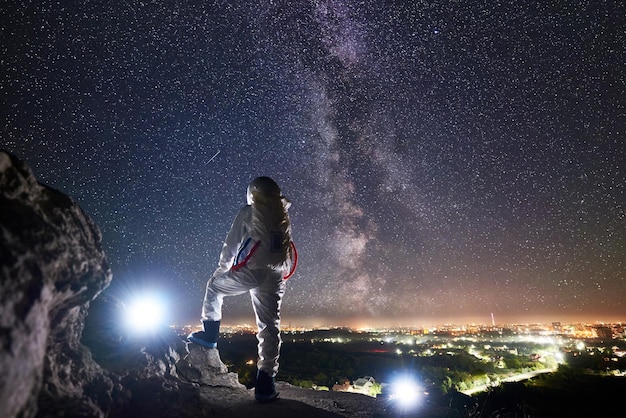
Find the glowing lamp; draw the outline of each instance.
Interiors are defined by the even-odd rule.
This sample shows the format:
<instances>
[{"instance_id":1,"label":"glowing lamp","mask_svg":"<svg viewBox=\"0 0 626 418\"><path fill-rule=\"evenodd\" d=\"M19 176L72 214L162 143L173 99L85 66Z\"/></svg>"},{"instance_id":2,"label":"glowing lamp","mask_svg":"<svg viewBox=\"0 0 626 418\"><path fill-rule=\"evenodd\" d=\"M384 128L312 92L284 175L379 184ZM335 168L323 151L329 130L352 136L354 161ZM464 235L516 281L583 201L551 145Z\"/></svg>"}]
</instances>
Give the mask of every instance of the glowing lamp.
<instances>
[{"instance_id":1,"label":"glowing lamp","mask_svg":"<svg viewBox=\"0 0 626 418\"><path fill-rule=\"evenodd\" d=\"M153 296L145 296L134 299L127 307L125 322L128 329L135 333L140 333L151 332L155 330L161 325L164 318L164 310L162 301L158 298Z\"/></svg>"},{"instance_id":2,"label":"glowing lamp","mask_svg":"<svg viewBox=\"0 0 626 418\"><path fill-rule=\"evenodd\" d=\"M421 386L413 379L409 377L401 377L391 384L389 399L395 403L399 407L403 409L410 409L416 407L421 401L423 397L423 392Z\"/></svg>"}]
</instances>

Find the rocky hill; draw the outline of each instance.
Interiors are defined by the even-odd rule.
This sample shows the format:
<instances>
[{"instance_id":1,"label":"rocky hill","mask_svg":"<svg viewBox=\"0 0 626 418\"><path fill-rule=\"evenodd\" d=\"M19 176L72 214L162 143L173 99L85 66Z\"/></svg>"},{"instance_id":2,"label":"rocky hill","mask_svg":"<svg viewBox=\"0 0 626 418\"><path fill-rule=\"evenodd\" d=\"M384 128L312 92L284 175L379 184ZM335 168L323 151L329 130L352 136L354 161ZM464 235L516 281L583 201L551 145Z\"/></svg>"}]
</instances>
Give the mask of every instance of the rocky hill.
<instances>
[{"instance_id":1,"label":"rocky hill","mask_svg":"<svg viewBox=\"0 0 626 418\"><path fill-rule=\"evenodd\" d=\"M219 352L188 344L168 329L163 329L141 338L131 339L121 331L117 319L125 307L104 292L113 279L102 245L100 230L71 198L38 182L28 166L10 153L0 152L0 416L6 418L21 417L234 417L257 416L288 417L360 417L389 416L397 414L382 401L358 394L313 391L278 382L280 397L276 402L264 405L256 403L252 393L238 382L237 375L229 372L220 359ZM419 416L457 416L453 410L424 407Z\"/></svg>"}]
</instances>

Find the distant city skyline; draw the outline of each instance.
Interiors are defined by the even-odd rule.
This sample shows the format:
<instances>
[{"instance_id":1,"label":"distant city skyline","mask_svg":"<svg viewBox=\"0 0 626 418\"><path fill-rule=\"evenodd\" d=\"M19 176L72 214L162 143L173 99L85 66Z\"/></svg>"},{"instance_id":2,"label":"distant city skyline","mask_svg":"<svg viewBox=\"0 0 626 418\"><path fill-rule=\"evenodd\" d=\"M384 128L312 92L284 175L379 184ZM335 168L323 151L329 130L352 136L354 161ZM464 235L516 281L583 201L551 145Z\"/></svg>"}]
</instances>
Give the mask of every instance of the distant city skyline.
<instances>
[{"instance_id":1,"label":"distant city skyline","mask_svg":"<svg viewBox=\"0 0 626 418\"><path fill-rule=\"evenodd\" d=\"M409 318L399 321L392 322L383 320L373 321L364 319L340 320L333 318L295 318L283 317L282 328L307 326L314 327L344 327L352 329L370 329L382 327L422 328L452 326L467 326L474 325L486 328L492 326L491 319L483 321L478 318L465 319L461 318L435 319L429 321L425 320L414 320ZM568 326L580 324L591 325L614 324L626 324L626 318L608 317L591 319L583 317L556 318L530 317L526 320L519 320L513 319L506 321L496 321L495 327L503 327L516 325L534 325L551 326L555 323L559 323L563 326ZM224 320L224 326L229 327L248 325L253 330L256 326L252 318L246 317ZM184 325L201 326L197 321L191 320L175 325Z\"/></svg>"}]
</instances>

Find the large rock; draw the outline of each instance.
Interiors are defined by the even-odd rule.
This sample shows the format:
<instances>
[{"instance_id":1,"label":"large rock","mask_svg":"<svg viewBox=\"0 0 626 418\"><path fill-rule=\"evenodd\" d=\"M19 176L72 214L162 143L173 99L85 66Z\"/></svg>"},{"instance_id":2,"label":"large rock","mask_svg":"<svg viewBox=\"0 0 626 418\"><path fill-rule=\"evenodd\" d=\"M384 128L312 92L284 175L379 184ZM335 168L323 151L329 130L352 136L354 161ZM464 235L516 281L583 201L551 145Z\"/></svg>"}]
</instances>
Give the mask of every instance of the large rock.
<instances>
[{"instance_id":1,"label":"large rock","mask_svg":"<svg viewBox=\"0 0 626 418\"><path fill-rule=\"evenodd\" d=\"M0 417L28 417L36 415L38 400L52 412L62 399L64 410L92 416L104 415L102 411L86 393L95 388L109 387L111 383L103 374L79 340L89 301L96 297L111 281L111 273L101 246L101 236L97 227L73 200L61 193L37 182L31 170L17 158L5 152L0 152L0 368Z\"/></svg>"},{"instance_id":2,"label":"large rock","mask_svg":"<svg viewBox=\"0 0 626 418\"><path fill-rule=\"evenodd\" d=\"M229 387L234 389L245 390L245 387L238 380L238 375L235 373L229 373L227 367L222 363L218 349L207 349L195 344L189 344L187 348L188 354L176 364L179 376L186 381L200 385Z\"/></svg>"}]
</instances>

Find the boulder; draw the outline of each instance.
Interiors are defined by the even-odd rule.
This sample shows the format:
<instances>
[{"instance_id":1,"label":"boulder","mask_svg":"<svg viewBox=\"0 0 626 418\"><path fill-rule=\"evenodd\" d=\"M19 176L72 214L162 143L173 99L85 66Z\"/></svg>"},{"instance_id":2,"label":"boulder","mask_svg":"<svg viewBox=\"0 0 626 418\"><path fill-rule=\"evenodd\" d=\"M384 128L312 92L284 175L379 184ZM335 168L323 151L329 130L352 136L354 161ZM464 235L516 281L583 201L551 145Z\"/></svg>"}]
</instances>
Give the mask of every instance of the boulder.
<instances>
[{"instance_id":1,"label":"boulder","mask_svg":"<svg viewBox=\"0 0 626 418\"><path fill-rule=\"evenodd\" d=\"M71 198L38 182L30 169L16 157L6 152L0 152L0 371L0 417L29 417L37 414L37 405L49 407L51 414L58 402L63 402L63 409L83 415L101 416L105 413L88 394L93 388L110 387L113 383L103 375L99 366L92 360L89 352L79 341L89 302L108 286L112 278L111 272L101 245L100 230Z\"/></svg>"},{"instance_id":2,"label":"boulder","mask_svg":"<svg viewBox=\"0 0 626 418\"><path fill-rule=\"evenodd\" d=\"M188 354L176 364L179 376L186 381L206 386L216 386L227 387L239 390L245 391L245 386L240 383L236 373L229 373L227 367L222 363L218 350L205 348L195 344L188 344L187 348Z\"/></svg>"}]
</instances>

